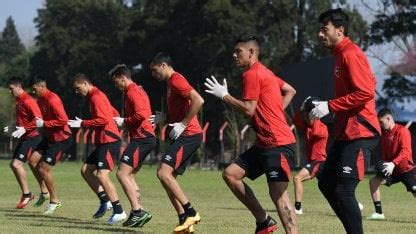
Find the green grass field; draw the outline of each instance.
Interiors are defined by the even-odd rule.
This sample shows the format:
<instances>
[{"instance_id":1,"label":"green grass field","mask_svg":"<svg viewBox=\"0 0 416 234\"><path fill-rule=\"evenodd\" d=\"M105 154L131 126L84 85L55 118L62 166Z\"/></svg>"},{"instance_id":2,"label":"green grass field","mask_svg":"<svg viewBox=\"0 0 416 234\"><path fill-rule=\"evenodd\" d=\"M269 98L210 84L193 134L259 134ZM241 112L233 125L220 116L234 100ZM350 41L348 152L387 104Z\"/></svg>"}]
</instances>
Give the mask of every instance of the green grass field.
<instances>
[{"instance_id":1,"label":"green grass field","mask_svg":"<svg viewBox=\"0 0 416 234\"><path fill-rule=\"evenodd\" d=\"M8 165L9 161L0 160L0 233L95 233L106 232L119 233L126 232L149 233L170 233L177 222L177 216L155 175L156 167L144 166L136 177L142 192L142 198L145 208L153 214L153 219L141 229L124 228L119 224L111 226L105 223L111 213L96 221L91 218L98 205L98 200L82 179L79 172L82 164L66 162L55 167L54 174L59 193L63 206L52 215L46 216L42 214L43 208L34 208L31 203L25 210L16 210L14 207L21 194L16 181ZM237 201L223 182L219 171L205 171L189 169L180 179L180 183L195 207L200 213L203 219L197 227L197 233L253 233L255 226L253 218L243 205ZM387 219L383 221L368 221L364 219L365 233L416 233L416 203L411 194L407 193L403 185L398 184L390 188L382 187L383 207ZM304 215L298 216L298 224L300 233L344 233L341 224L330 209L317 187L317 181L313 180L305 183L305 194L303 203ZM261 177L256 182L248 181L258 198L271 215L277 219L277 214L272 203L269 198L265 178ZM358 186L358 198L364 205L363 216L369 215L374 209L370 198L367 179ZM117 186L120 198L126 211L130 210L129 203L115 177L112 178ZM28 177L32 191L40 192L30 171ZM293 184L290 183L290 195L293 202Z\"/></svg>"}]
</instances>

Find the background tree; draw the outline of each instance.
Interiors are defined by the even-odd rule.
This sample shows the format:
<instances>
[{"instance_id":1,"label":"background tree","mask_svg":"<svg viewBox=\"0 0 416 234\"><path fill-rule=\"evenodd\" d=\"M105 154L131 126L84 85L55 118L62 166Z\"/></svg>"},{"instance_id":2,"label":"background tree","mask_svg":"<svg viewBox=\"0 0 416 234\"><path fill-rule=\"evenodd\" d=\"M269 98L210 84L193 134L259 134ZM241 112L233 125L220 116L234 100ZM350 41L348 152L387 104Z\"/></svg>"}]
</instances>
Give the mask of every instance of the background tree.
<instances>
[{"instance_id":1,"label":"background tree","mask_svg":"<svg viewBox=\"0 0 416 234\"><path fill-rule=\"evenodd\" d=\"M21 42L16 30L14 22L11 16L9 16L6 21L6 25L1 34L0 45L0 63L9 63L12 59L21 54L25 52L25 48Z\"/></svg>"}]
</instances>

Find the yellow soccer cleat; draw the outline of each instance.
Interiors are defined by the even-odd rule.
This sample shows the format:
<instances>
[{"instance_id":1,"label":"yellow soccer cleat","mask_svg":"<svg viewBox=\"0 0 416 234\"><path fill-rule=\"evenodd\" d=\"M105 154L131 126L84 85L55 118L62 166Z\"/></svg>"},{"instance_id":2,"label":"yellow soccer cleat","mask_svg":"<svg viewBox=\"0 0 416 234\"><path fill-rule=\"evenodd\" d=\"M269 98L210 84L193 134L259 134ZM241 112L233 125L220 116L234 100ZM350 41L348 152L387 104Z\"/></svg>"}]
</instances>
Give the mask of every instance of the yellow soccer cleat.
<instances>
[{"instance_id":1,"label":"yellow soccer cleat","mask_svg":"<svg viewBox=\"0 0 416 234\"><path fill-rule=\"evenodd\" d=\"M199 214L197 212L195 216L191 216L187 217L184 223L180 225L177 226L174 230L174 232L178 233L179 232L187 230L193 225L198 223L199 221L200 223L201 218Z\"/></svg>"}]
</instances>

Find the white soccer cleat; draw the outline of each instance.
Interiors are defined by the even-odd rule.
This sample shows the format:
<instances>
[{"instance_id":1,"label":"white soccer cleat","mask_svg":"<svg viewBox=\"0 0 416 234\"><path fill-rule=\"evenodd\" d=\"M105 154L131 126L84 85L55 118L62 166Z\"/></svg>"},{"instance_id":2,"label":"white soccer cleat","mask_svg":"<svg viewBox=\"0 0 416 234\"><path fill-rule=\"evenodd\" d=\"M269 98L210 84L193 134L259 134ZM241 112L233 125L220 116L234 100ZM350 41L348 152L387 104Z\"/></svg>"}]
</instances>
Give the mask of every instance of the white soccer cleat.
<instances>
[{"instance_id":1,"label":"white soccer cleat","mask_svg":"<svg viewBox=\"0 0 416 234\"><path fill-rule=\"evenodd\" d=\"M295 214L300 215L304 214L303 213L303 211L301 207L299 210L295 209Z\"/></svg>"},{"instance_id":2,"label":"white soccer cleat","mask_svg":"<svg viewBox=\"0 0 416 234\"><path fill-rule=\"evenodd\" d=\"M359 209L362 211L364 209L364 205L360 202L358 202Z\"/></svg>"},{"instance_id":3,"label":"white soccer cleat","mask_svg":"<svg viewBox=\"0 0 416 234\"><path fill-rule=\"evenodd\" d=\"M44 214L52 214L56 209L61 207L61 203L59 200L56 204L54 203L49 203L47 204L45 209Z\"/></svg>"},{"instance_id":4,"label":"white soccer cleat","mask_svg":"<svg viewBox=\"0 0 416 234\"><path fill-rule=\"evenodd\" d=\"M127 217L126 213L123 211L122 213L118 214L113 213L111 217L110 218L107 223L112 225L113 224L120 221L125 220Z\"/></svg>"},{"instance_id":5,"label":"white soccer cleat","mask_svg":"<svg viewBox=\"0 0 416 234\"><path fill-rule=\"evenodd\" d=\"M385 218L384 214L380 214L376 212L373 213L369 216L366 218L369 220L384 220Z\"/></svg>"}]
</instances>

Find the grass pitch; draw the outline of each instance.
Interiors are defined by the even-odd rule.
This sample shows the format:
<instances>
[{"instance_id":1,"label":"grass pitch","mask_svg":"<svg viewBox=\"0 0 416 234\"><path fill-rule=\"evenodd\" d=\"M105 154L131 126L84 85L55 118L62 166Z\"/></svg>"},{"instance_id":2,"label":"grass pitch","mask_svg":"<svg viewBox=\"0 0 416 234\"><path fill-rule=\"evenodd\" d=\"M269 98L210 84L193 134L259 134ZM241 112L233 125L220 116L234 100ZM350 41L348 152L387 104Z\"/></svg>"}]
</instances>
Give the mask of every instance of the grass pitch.
<instances>
[{"instance_id":1,"label":"grass pitch","mask_svg":"<svg viewBox=\"0 0 416 234\"><path fill-rule=\"evenodd\" d=\"M123 228L121 224L107 225L106 221L111 214L109 213L97 220L92 219L92 215L98 207L98 199L82 179L80 173L81 163L66 162L56 166L53 171L58 192L63 205L52 215L42 215L43 208L34 208L33 203L23 210L18 210L14 208L20 196L20 190L6 160L0 160L0 233L101 233L105 232L120 233L171 233L177 221L177 216L156 176L156 167L143 166L136 178L141 189L143 205L153 215L153 219L142 228ZM179 180L184 190L194 206L202 216L202 221L197 226L197 233L235 233L242 234L254 232L255 225L254 220L249 212L232 194L223 182L219 171L203 171L189 168ZM383 210L386 216L386 221L367 221L364 217L373 212L373 207L369 192L368 177L357 188L357 197L364 204L363 219L365 233L416 233L416 203L412 195L406 192L404 186L400 184L395 185L389 188L382 187L382 200ZM305 191L303 202L304 215L298 216L299 233L344 233L342 226L317 188L317 181L313 180L304 183ZM261 203L274 218L278 220L277 214L272 203L269 199L265 176L253 181L246 180L253 189ZM126 212L130 211L129 203L113 173L113 181L117 188L120 199ZM38 195L39 191L33 176L28 168L26 168L31 190ZM293 183L289 184L290 197L293 203ZM280 225L280 230L276 233L284 233Z\"/></svg>"}]
</instances>

